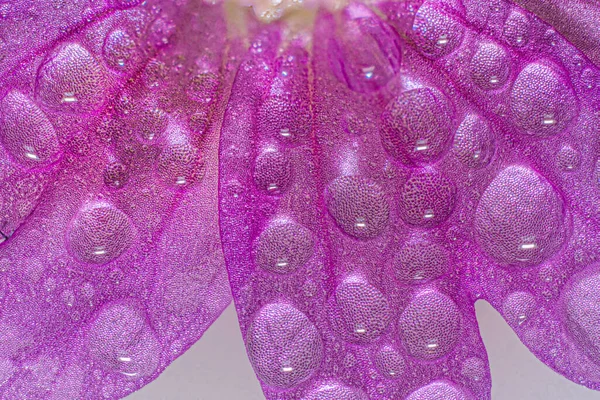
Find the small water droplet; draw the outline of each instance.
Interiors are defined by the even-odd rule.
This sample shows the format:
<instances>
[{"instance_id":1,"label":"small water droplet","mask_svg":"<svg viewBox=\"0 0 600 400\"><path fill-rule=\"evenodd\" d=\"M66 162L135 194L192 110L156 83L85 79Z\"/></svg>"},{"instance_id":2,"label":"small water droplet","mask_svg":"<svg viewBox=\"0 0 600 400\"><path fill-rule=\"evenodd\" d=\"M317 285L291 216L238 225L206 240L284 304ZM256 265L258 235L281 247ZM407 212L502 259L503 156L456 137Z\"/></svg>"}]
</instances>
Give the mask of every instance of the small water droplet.
<instances>
[{"instance_id":1,"label":"small water droplet","mask_svg":"<svg viewBox=\"0 0 600 400\"><path fill-rule=\"evenodd\" d=\"M552 126L556 124L556 120L553 115L549 114L545 114L543 120L543 125L546 126Z\"/></svg>"},{"instance_id":2,"label":"small water droplet","mask_svg":"<svg viewBox=\"0 0 600 400\"><path fill-rule=\"evenodd\" d=\"M63 94L62 103L73 103L77 102L77 99L74 92L66 92Z\"/></svg>"},{"instance_id":3,"label":"small water droplet","mask_svg":"<svg viewBox=\"0 0 600 400\"><path fill-rule=\"evenodd\" d=\"M289 128L284 128L280 129L280 134L281 136L286 138L291 137L291 133Z\"/></svg>"},{"instance_id":4,"label":"small water droplet","mask_svg":"<svg viewBox=\"0 0 600 400\"><path fill-rule=\"evenodd\" d=\"M415 151L425 151L429 149L429 147L427 139L418 139L415 146Z\"/></svg>"},{"instance_id":5,"label":"small water droplet","mask_svg":"<svg viewBox=\"0 0 600 400\"><path fill-rule=\"evenodd\" d=\"M370 66L368 67L362 68L362 70L363 74L366 79L371 79L374 75L375 66Z\"/></svg>"},{"instance_id":6,"label":"small water droplet","mask_svg":"<svg viewBox=\"0 0 600 400\"><path fill-rule=\"evenodd\" d=\"M358 324L355 329L355 332L358 334L362 334L366 333L366 328L362 325Z\"/></svg>"},{"instance_id":7,"label":"small water droplet","mask_svg":"<svg viewBox=\"0 0 600 400\"><path fill-rule=\"evenodd\" d=\"M438 39L437 44L439 46L444 46L449 43L449 39L447 35L445 34L444 34Z\"/></svg>"},{"instance_id":8,"label":"small water droplet","mask_svg":"<svg viewBox=\"0 0 600 400\"><path fill-rule=\"evenodd\" d=\"M366 228L366 221L364 217L359 217L356 219L355 226L357 228L362 229Z\"/></svg>"}]
</instances>

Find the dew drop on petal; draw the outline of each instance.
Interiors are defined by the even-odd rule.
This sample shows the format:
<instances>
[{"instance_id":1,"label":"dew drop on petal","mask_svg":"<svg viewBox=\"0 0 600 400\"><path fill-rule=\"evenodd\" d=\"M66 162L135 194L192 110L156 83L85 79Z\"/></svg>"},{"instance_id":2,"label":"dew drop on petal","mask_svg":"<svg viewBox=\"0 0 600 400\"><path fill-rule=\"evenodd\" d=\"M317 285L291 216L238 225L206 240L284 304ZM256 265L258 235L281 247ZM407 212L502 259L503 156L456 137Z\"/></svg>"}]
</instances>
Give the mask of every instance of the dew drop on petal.
<instances>
[{"instance_id":1,"label":"dew drop on petal","mask_svg":"<svg viewBox=\"0 0 600 400\"><path fill-rule=\"evenodd\" d=\"M55 159L60 149L55 129L46 116L29 98L20 92L13 90L4 97L0 104L0 139L4 147L16 161L29 166L43 165Z\"/></svg>"},{"instance_id":2,"label":"dew drop on petal","mask_svg":"<svg viewBox=\"0 0 600 400\"><path fill-rule=\"evenodd\" d=\"M97 110L104 105L107 97L108 79L106 71L88 50L78 43L68 43L57 48L44 62L38 72L36 91L36 98L44 105L50 109L70 113L83 114Z\"/></svg>"},{"instance_id":3,"label":"dew drop on petal","mask_svg":"<svg viewBox=\"0 0 600 400\"><path fill-rule=\"evenodd\" d=\"M438 159L446 149L451 138L452 128L453 110L447 98L435 88L418 88L403 92L387 105L381 117L382 128L381 132L384 145L387 151L393 156L408 164L423 164L430 163Z\"/></svg>"},{"instance_id":4,"label":"dew drop on petal","mask_svg":"<svg viewBox=\"0 0 600 400\"><path fill-rule=\"evenodd\" d=\"M105 203L96 203L87 205L79 212L71 223L67 238L68 246L73 255L80 261L95 264L105 264L115 259L132 245L134 237L134 227L128 216L111 204Z\"/></svg>"},{"instance_id":5,"label":"dew drop on petal","mask_svg":"<svg viewBox=\"0 0 600 400\"><path fill-rule=\"evenodd\" d=\"M406 349L411 356L424 360L433 360L444 356L454 349L460 338L461 324L460 312L456 304L448 297L436 291L426 290L415 297L401 314L399 321L399 334Z\"/></svg>"},{"instance_id":6,"label":"dew drop on petal","mask_svg":"<svg viewBox=\"0 0 600 400\"><path fill-rule=\"evenodd\" d=\"M514 164L502 170L492 181L483 193L475 214L475 226L481 247L495 260L505 264L520 266L529 266L538 264L552 256L560 247L565 239L564 207L561 199L548 181L530 168Z\"/></svg>"},{"instance_id":7,"label":"dew drop on petal","mask_svg":"<svg viewBox=\"0 0 600 400\"><path fill-rule=\"evenodd\" d=\"M368 239L373 238L381 234L388 224L389 212L389 205L382 188L376 183L366 178L358 176L342 176L331 182L327 188L326 201L327 208L339 227L349 235L361 239Z\"/></svg>"},{"instance_id":8,"label":"dew drop on petal","mask_svg":"<svg viewBox=\"0 0 600 400\"><path fill-rule=\"evenodd\" d=\"M290 273L305 265L311 257L313 253L314 241L312 233L306 228L295 222L283 220L273 222L259 235L256 245L256 264L265 270L283 274Z\"/></svg>"},{"instance_id":9,"label":"dew drop on petal","mask_svg":"<svg viewBox=\"0 0 600 400\"><path fill-rule=\"evenodd\" d=\"M270 386L283 389L292 387L310 378L316 371L323 357L323 344L320 336L315 326L306 315L292 305L285 303L270 303L261 308L255 316L247 332L246 341L249 358L258 377L264 382Z\"/></svg>"}]
</instances>

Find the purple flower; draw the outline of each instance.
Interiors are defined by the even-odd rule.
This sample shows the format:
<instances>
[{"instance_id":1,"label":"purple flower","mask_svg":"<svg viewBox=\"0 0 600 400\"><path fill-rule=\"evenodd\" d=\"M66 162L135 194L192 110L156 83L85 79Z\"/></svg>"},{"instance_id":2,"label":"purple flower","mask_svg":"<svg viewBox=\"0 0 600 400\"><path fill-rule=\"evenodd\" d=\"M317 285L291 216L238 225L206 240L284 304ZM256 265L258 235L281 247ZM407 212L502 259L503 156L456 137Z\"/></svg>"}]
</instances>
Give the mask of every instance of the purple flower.
<instances>
[{"instance_id":1,"label":"purple flower","mask_svg":"<svg viewBox=\"0 0 600 400\"><path fill-rule=\"evenodd\" d=\"M600 167L597 146L600 7L587 1L436 0L338 4L281 2L275 5L208 4L197 0L17 1L0 4L0 356L0 397L4 399L119 399L148 383L201 336L229 303L233 294L249 357L268 399L341 400L391 399L414 400L490 400L492 382L474 311L475 300L485 299L497 309L534 354L557 372L589 388L600 390Z\"/></svg>"}]
</instances>

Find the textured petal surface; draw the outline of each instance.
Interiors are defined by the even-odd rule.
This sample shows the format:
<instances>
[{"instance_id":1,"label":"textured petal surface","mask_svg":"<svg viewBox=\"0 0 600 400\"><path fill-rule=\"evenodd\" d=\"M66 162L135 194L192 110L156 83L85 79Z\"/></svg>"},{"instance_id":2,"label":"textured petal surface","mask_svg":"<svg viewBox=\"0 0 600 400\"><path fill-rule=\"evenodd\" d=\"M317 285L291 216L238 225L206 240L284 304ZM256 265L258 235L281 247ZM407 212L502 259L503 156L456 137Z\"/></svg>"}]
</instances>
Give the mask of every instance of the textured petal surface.
<instances>
[{"instance_id":1,"label":"textured petal surface","mask_svg":"<svg viewBox=\"0 0 600 400\"><path fill-rule=\"evenodd\" d=\"M218 233L217 162L219 124L224 107L231 68L223 63L224 38L215 32L226 30L222 7L192 2L182 4L132 1L102 2L21 1L1 4L0 36L7 39L7 48L0 40L0 50L12 53L1 60L0 111L1 230L3 240L0 249L0 399L119 399L154 379L173 360L196 341L231 301ZM22 35L24 29L31 30L32 35Z\"/></svg>"},{"instance_id":2,"label":"textured petal surface","mask_svg":"<svg viewBox=\"0 0 600 400\"><path fill-rule=\"evenodd\" d=\"M477 328L473 304L480 297L491 302L536 356L567 378L593 389L600 389L600 233L599 86L598 5L591 1L415 0L347 5L335 11L322 8L299 29L291 19L264 25L235 5L208 5L195 0L159 1L118 0L18 1L0 3L0 340L0 397L7 399L119 399L148 382L197 339L230 301L219 235L249 357L268 399L316 399L489 400L491 383L486 353Z\"/></svg>"},{"instance_id":3,"label":"textured petal surface","mask_svg":"<svg viewBox=\"0 0 600 400\"><path fill-rule=\"evenodd\" d=\"M598 246L600 229L597 138L599 92L593 39L567 25L573 20L590 30L598 6L588 2L549 3L530 1L524 7L507 2L430 0L380 3L368 7L354 3L334 14L318 12L308 53L300 38L280 37L271 26L259 29L236 77L221 131L221 232L230 280L249 357L268 399L490 399L491 382L486 353L481 342L472 306L477 299L489 300L537 357L567 378L594 389L600 389L599 298ZM583 4L592 12L577 15ZM274 111L266 118L264 108Z\"/></svg>"}]
</instances>

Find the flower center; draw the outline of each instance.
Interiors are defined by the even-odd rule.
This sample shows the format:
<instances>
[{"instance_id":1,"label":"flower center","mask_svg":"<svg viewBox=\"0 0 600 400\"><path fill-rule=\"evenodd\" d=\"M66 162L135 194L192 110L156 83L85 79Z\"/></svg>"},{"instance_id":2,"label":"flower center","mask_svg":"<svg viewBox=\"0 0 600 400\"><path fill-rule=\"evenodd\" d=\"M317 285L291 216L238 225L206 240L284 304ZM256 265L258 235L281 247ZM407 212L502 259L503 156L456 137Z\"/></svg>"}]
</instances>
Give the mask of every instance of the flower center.
<instances>
[{"instance_id":1,"label":"flower center","mask_svg":"<svg viewBox=\"0 0 600 400\"><path fill-rule=\"evenodd\" d=\"M257 18L264 22L271 22L287 18L293 15L301 14L306 16L307 21L311 20L310 16L317 8L322 7L331 10L341 9L348 2L345 0L229 0L234 4L252 8Z\"/></svg>"}]
</instances>

